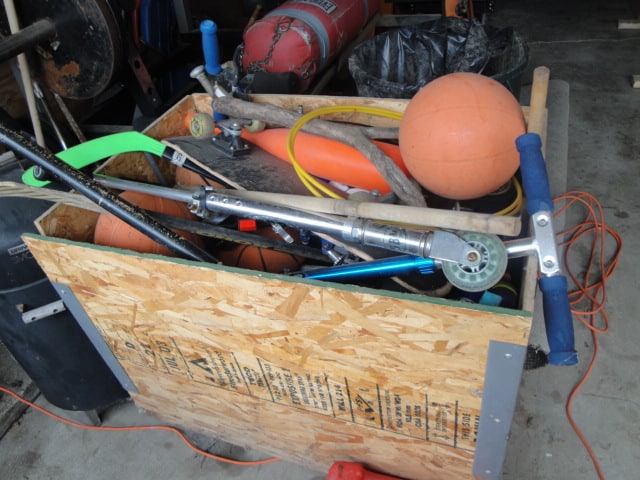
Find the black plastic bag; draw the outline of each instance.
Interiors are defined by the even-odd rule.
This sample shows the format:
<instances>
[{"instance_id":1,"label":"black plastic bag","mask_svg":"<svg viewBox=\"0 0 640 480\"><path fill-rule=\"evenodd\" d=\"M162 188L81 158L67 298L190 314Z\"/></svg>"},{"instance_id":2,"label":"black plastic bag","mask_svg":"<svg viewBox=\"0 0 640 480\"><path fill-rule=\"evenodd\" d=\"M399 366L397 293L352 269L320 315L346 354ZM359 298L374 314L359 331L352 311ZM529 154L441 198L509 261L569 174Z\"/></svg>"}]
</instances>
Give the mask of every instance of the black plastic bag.
<instances>
[{"instance_id":1,"label":"black plastic bag","mask_svg":"<svg viewBox=\"0 0 640 480\"><path fill-rule=\"evenodd\" d=\"M419 89L435 78L454 72L471 72L489 75L502 74L516 64L520 74L526 64L528 57L525 45L519 45L515 56L513 50L514 40L524 43L510 28L500 29L488 27L473 19L460 19L452 17L442 17L437 20L399 28L379 34L357 46L349 58L349 68L360 96L398 98L412 98ZM508 54L508 62L500 58ZM503 71L489 71L497 67Z\"/></svg>"}]
</instances>

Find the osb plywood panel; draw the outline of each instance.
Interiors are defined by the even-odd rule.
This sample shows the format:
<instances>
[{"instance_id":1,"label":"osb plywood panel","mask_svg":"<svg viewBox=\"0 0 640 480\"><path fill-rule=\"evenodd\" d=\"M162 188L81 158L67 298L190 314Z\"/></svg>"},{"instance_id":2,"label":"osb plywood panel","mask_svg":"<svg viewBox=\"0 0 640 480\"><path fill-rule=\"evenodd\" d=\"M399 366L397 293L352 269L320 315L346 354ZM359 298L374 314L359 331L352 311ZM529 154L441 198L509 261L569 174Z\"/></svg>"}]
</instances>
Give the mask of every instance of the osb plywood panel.
<instances>
[{"instance_id":1,"label":"osb plywood panel","mask_svg":"<svg viewBox=\"0 0 640 480\"><path fill-rule=\"evenodd\" d=\"M247 445L326 471L336 459L352 459L406 478L470 478L479 419L487 353L490 339L526 346L531 318L523 312L481 309L459 303L328 284L152 256L147 256L44 237L28 236L24 240L51 280L69 286L140 392L134 398L139 405L182 426L214 433L232 442Z\"/></svg>"}]
</instances>

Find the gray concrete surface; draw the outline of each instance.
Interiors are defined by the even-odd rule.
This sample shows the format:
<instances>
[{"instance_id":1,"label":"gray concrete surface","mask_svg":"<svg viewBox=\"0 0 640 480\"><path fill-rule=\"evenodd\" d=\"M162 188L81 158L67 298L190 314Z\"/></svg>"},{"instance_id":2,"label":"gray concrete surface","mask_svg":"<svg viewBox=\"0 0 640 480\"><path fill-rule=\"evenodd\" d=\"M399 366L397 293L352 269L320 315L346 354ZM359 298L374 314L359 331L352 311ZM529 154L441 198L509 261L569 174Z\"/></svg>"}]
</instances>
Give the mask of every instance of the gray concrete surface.
<instances>
[{"instance_id":1,"label":"gray concrete surface","mask_svg":"<svg viewBox=\"0 0 640 480\"><path fill-rule=\"evenodd\" d=\"M57 479L71 480L144 479L250 479L291 479L320 480L324 476L288 462L278 462L260 466L246 467L229 465L205 458L189 450L178 437L170 433L153 431L127 432L92 432L65 425L29 409L0 442L0 478L8 480L28 479L32 480ZM157 420L141 411L131 402L126 402L109 409L103 417L103 425L117 426L158 424ZM188 437L198 446L216 454L241 460L256 460L267 456L211 438L191 433ZM82 416L75 412L61 411L41 399L37 403L67 418L82 422Z\"/></svg>"},{"instance_id":2,"label":"gray concrete surface","mask_svg":"<svg viewBox=\"0 0 640 480\"><path fill-rule=\"evenodd\" d=\"M618 30L616 21L637 16L636 4L629 1L556 2L544 0L536 2L517 1L501 2L494 20L510 23L527 38L530 49L530 62L524 78L530 78L530 69L537 65L548 65L553 78L567 81L570 86L570 101L567 188L583 190L594 194L603 206L607 223L623 236L624 244L622 259L607 287L611 332L600 337L600 353L591 377L574 403L574 416L599 460L607 479L638 479L637 467L640 457L639 437L636 428L640 414L636 340L640 332L637 317L638 262L633 261L632 253L638 245L637 199L640 152L640 90L631 88L631 76L640 70L640 30ZM569 392L584 372L593 351L593 343L587 329L576 322L576 343L582 362L574 367L546 368L524 372L503 471L503 479L591 479L598 478L582 445L567 421L564 407Z\"/></svg>"},{"instance_id":3,"label":"gray concrete surface","mask_svg":"<svg viewBox=\"0 0 640 480\"><path fill-rule=\"evenodd\" d=\"M15 361L7 348L0 341L0 385L5 386L11 389L16 393L29 401L33 401L40 393L35 383L27 374L21 366ZM5 433L22 414L27 407L9 395L4 395L0 394L0 439Z\"/></svg>"},{"instance_id":4,"label":"gray concrete surface","mask_svg":"<svg viewBox=\"0 0 640 480\"><path fill-rule=\"evenodd\" d=\"M624 0L600 1L498 0L492 23L512 26L526 38L530 49L529 66L523 75L523 83L528 83L534 66L548 65L557 88L569 88L556 99L551 94L549 107L568 119L568 130L549 132L558 136L554 152L560 152L565 144L567 155L567 188L585 190L597 196L604 207L606 222L623 236L625 244L622 260L607 286L611 331L600 338L600 353L592 376L575 402L574 416L594 449L607 479L638 479L637 466L640 462L640 401L638 338L640 334L635 296L639 288L638 264L631 255L638 243L639 212L638 181L640 174L640 91L631 87L631 75L640 73L640 30L618 31L617 21L638 15L633 2ZM159 479L286 479L317 480L324 474L283 462L260 467L233 467L200 457L187 450L177 438L163 432L95 433L70 428L29 409L0 441L0 479ZM547 367L523 373L502 479L541 479L588 480L598 478L585 451L566 419L564 407L569 392L586 369L594 347L589 332L576 321L577 348L582 362L574 367ZM129 402L106 411L103 421L110 426L154 422ZM241 458L259 458L260 452L251 452L208 438L193 436L198 444L221 454ZM536 315L532 343L544 343L540 315Z\"/></svg>"}]
</instances>

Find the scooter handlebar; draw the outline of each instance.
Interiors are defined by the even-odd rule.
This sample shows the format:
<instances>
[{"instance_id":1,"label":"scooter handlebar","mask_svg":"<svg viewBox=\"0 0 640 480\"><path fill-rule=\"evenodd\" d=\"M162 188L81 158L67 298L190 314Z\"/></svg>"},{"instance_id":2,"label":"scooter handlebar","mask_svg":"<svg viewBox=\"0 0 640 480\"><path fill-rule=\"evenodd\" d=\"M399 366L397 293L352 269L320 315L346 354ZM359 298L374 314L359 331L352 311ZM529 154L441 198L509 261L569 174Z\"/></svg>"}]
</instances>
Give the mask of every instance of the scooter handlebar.
<instances>
[{"instance_id":1,"label":"scooter handlebar","mask_svg":"<svg viewBox=\"0 0 640 480\"><path fill-rule=\"evenodd\" d=\"M527 133L520 136L516 139L516 146L520 154L520 170L524 189L527 201L527 211L531 215L539 211L553 211L553 202L551 197L548 177L544 159L541 150L542 143L538 134L532 133Z\"/></svg>"},{"instance_id":2,"label":"scooter handlebar","mask_svg":"<svg viewBox=\"0 0 640 480\"><path fill-rule=\"evenodd\" d=\"M213 75L220 73L221 69L218 38L217 33L218 29L216 23L211 20L207 19L201 22L200 29L202 36L202 45L205 62L205 69L208 74Z\"/></svg>"},{"instance_id":3,"label":"scooter handlebar","mask_svg":"<svg viewBox=\"0 0 640 480\"><path fill-rule=\"evenodd\" d=\"M543 310L548 343L550 349L548 358L550 365L574 365L579 361L575 347L573 320L568 297L567 280L563 274L540 278L539 286L543 296Z\"/></svg>"},{"instance_id":4,"label":"scooter handlebar","mask_svg":"<svg viewBox=\"0 0 640 480\"><path fill-rule=\"evenodd\" d=\"M579 361L575 349L573 322L568 296L567 278L561 274L540 277L539 285L543 298L543 309L547 338L550 350L548 357L549 363L553 365L573 365ZM516 146L520 154L520 167L524 190L527 201L527 211L531 215L541 211L553 212L554 208L553 201L551 196L547 171L541 148L542 144L539 135L534 133L526 133L516 139Z\"/></svg>"}]
</instances>

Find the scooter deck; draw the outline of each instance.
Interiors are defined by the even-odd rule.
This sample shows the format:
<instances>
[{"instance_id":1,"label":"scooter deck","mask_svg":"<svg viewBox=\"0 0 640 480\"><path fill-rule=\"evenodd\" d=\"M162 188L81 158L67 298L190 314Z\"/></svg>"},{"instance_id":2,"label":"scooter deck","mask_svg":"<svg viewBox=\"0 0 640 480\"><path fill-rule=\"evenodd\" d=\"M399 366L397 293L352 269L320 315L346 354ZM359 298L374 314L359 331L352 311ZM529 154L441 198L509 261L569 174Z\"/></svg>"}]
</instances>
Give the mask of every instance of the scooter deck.
<instances>
[{"instance_id":1,"label":"scooter deck","mask_svg":"<svg viewBox=\"0 0 640 480\"><path fill-rule=\"evenodd\" d=\"M177 137L163 140L164 143L183 154L190 160L231 188L276 193L310 194L298 177L290 164L251 144L249 154L232 157L226 155L212 143L211 139L199 139L192 137Z\"/></svg>"},{"instance_id":2,"label":"scooter deck","mask_svg":"<svg viewBox=\"0 0 640 480\"><path fill-rule=\"evenodd\" d=\"M296 175L292 166L286 162L251 144L250 154L230 158L213 145L210 139L197 139L193 137L176 137L162 140L165 144L184 154L187 158L219 180L230 188L278 193L310 194ZM341 247L352 254L364 260L371 260L389 255L387 251L372 247L365 247L346 242L327 234L317 233L320 237ZM404 288L415 293L425 292L409 285L395 276L393 280Z\"/></svg>"}]
</instances>

